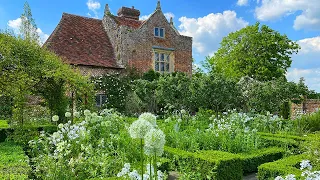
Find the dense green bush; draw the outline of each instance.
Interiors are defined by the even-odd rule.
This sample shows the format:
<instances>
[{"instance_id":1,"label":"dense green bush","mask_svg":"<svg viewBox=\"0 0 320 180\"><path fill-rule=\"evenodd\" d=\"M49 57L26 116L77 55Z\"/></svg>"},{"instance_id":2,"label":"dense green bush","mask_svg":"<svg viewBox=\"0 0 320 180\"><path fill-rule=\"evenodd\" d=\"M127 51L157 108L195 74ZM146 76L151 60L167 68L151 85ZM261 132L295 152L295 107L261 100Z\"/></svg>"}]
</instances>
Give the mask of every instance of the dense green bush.
<instances>
[{"instance_id":1,"label":"dense green bush","mask_svg":"<svg viewBox=\"0 0 320 180\"><path fill-rule=\"evenodd\" d=\"M10 142L6 142L4 143L0 143L0 179L28 179L28 174L30 173L31 169L28 164L28 158L24 153L22 147Z\"/></svg>"},{"instance_id":2,"label":"dense green bush","mask_svg":"<svg viewBox=\"0 0 320 180\"><path fill-rule=\"evenodd\" d=\"M300 167L300 162L303 160L308 159L308 155L302 154L300 155L290 156L286 158L276 161L268 163L262 164L262 165L258 167L258 179L265 180L273 179L277 177L278 176L285 176L289 174L294 174L297 178L301 178L301 174L303 171L299 169Z\"/></svg>"},{"instance_id":3,"label":"dense green bush","mask_svg":"<svg viewBox=\"0 0 320 180\"><path fill-rule=\"evenodd\" d=\"M239 155L237 155L225 152L217 151L202 151L198 153L194 153L188 152L174 148L166 147L165 152L167 157L172 160L171 164L171 168L176 169L182 173L182 179L208 179L223 180L227 179L238 180L242 179L242 164Z\"/></svg>"},{"instance_id":4,"label":"dense green bush","mask_svg":"<svg viewBox=\"0 0 320 180\"><path fill-rule=\"evenodd\" d=\"M295 126L301 129L303 128L305 131L310 132L320 131L320 111L318 111L314 113L301 116L294 120Z\"/></svg>"},{"instance_id":5,"label":"dense green bush","mask_svg":"<svg viewBox=\"0 0 320 180\"><path fill-rule=\"evenodd\" d=\"M9 126L7 121L5 120L0 120L0 128L8 128Z\"/></svg>"},{"instance_id":6,"label":"dense green bush","mask_svg":"<svg viewBox=\"0 0 320 180\"><path fill-rule=\"evenodd\" d=\"M284 155L286 151L285 149L276 147L270 147L272 148L268 148L256 150L246 153L242 153L240 154L243 166L243 170L244 174L255 172L257 172L258 168L260 165L268 162L272 162L276 160L281 159Z\"/></svg>"}]
</instances>

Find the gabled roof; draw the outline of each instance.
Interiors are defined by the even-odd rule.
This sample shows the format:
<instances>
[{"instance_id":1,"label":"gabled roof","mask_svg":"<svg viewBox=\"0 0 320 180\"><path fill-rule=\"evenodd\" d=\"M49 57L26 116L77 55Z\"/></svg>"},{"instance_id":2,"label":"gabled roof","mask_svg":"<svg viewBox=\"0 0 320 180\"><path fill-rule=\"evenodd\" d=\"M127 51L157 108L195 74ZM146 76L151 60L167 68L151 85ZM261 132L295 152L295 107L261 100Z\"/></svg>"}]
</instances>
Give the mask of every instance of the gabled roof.
<instances>
[{"instance_id":1,"label":"gabled roof","mask_svg":"<svg viewBox=\"0 0 320 180\"><path fill-rule=\"evenodd\" d=\"M58 25L54 31L50 36L44 45L50 50L51 50L61 57L63 58L63 60L70 64L77 65L85 65L103 67L115 68L119 68L116 62L114 51L107 34L104 29L102 24L102 20L90 18L64 13Z\"/></svg>"}]
</instances>

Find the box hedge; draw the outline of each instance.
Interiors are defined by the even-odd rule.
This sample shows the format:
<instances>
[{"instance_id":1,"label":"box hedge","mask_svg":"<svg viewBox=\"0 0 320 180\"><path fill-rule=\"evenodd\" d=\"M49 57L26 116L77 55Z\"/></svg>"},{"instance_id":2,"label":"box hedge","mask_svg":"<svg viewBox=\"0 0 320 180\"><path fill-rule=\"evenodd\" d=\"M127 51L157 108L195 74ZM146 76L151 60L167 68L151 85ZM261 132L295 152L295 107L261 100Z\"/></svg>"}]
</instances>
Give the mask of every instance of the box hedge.
<instances>
[{"instance_id":1,"label":"box hedge","mask_svg":"<svg viewBox=\"0 0 320 180\"><path fill-rule=\"evenodd\" d=\"M301 176L302 170L298 169L300 168L300 162L303 160L308 159L308 156L304 154L300 154L302 155L296 155L287 157L280 160L268 163L263 164L258 167L258 179L266 180L269 179L273 179L278 176L285 176L289 174L295 174L298 179L302 177Z\"/></svg>"},{"instance_id":2,"label":"box hedge","mask_svg":"<svg viewBox=\"0 0 320 180\"><path fill-rule=\"evenodd\" d=\"M0 143L0 179L28 179L28 174L30 173L31 169L29 165L28 164L28 158L24 153L23 149L19 146L10 142L6 142L4 143Z\"/></svg>"},{"instance_id":3,"label":"box hedge","mask_svg":"<svg viewBox=\"0 0 320 180\"><path fill-rule=\"evenodd\" d=\"M239 154L241 157L242 165L243 169L243 173L246 174L254 172L257 172L259 166L262 164L269 162L272 162L281 159L284 155L286 151L284 148L274 147L270 147L272 148L268 148L252 151L247 153L243 153Z\"/></svg>"},{"instance_id":4,"label":"box hedge","mask_svg":"<svg viewBox=\"0 0 320 180\"><path fill-rule=\"evenodd\" d=\"M236 180L241 180L243 175L242 170L242 164L239 155L218 151L203 151L194 153L181 150L175 148L165 147L165 152L168 158L172 160L172 165L171 163L173 169L177 168L178 171L183 172L195 172L196 179L206 179L225 180L229 179Z\"/></svg>"}]
</instances>

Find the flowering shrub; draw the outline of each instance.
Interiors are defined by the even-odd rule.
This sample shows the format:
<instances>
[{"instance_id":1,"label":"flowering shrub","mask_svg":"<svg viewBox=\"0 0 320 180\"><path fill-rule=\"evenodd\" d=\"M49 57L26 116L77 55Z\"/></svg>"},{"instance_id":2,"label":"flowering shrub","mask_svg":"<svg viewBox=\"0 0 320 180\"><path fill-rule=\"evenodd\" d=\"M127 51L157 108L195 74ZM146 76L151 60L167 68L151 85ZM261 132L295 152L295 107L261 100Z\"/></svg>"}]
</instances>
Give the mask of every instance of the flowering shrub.
<instances>
[{"instance_id":1,"label":"flowering shrub","mask_svg":"<svg viewBox=\"0 0 320 180\"><path fill-rule=\"evenodd\" d=\"M300 169L303 170L304 170L301 175L306 180L319 180L320 178L320 171L310 171L312 170L312 166L310 161L308 160L302 160L300 164ZM274 179L277 180L296 180L296 179L295 175L291 174L290 174L283 178L280 176L278 176Z\"/></svg>"},{"instance_id":2,"label":"flowering shrub","mask_svg":"<svg viewBox=\"0 0 320 180\"><path fill-rule=\"evenodd\" d=\"M49 179L80 179L115 176L121 167L122 162L126 162L130 158L125 151L134 144L124 142L127 136L125 133L121 139L118 134L121 129L125 129L124 119L119 115L115 113L106 113L102 116L99 116L95 113L90 113L90 111L85 111L85 120L77 124L72 125L70 121L65 124L59 124L59 130L51 135L48 135L42 133L38 139L28 142L31 148L30 155L32 156L31 161L33 162L34 174L36 178ZM130 151L134 154L134 150Z\"/></svg>"}]
</instances>

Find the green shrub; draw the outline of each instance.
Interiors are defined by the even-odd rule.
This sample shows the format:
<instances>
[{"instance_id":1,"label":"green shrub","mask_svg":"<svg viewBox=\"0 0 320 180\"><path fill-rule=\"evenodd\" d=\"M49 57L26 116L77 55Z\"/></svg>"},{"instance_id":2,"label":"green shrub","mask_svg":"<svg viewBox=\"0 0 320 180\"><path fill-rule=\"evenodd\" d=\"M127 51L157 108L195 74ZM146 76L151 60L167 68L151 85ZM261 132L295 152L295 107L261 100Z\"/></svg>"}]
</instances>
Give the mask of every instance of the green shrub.
<instances>
[{"instance_id":1,"label":"green shrub","mask_svg":"<svg viewBox=\"0 0 320 180\"><path fill-rule=\"evenodd\" d=\"M0 120L0 128L8 128L9 126L7 121L5 120Z\"/></svg>"},{"instance_id":2,"label":"green shrub","mask_svg":"<svg viewBox=\"0 0 320 180\"><path fill-rule=\"evenodd\" d=\"M23 148L11 142L6 142L4 143L0 143L0 179L27 179L29 173L31 169L28 164L28 158L24 153Z\"/></svg>"},{"instance_id":3,"label":"green shrub","mask_svg":"<svg viewBox=\"0 0 320 180\"><path fill-rule=\"evenodd\" d=\"M225 152L217 151L203 151L194 153L188 152L181 150L175 148L165 147L165 151L168 158L172 160L171 164L172 168L177 168L178 171L183 173L184 179L213 179L218 180L231 179L235 180L242 179L242 164L239 155L237 155ZM190 173L192 174L185 174Z\"/></svg>"},{"instance_id":4,"label":"green shrub","mask_svg":"<svg viewBox=\"0 0 320 180\"><path fill-rule=\"evenodd\" d=\"M248 153L243 153L239 154L241 157L242 162L243 166L243 170L244 174L255 172L257 172L259 164L260 165L268 162L272 162L274 161L282 158L286 151L285 149L276 147L270 147L272 148L267 148L259 150L255 150Z\"/></svg>"},{"instance_id":5,"label":"green shrub","mask_svg":"<svg viewBox=\"0 0 320 180\"><path fill-rule=\"evenodd\" d=\"M298 169L300 168L300 162L303 160L308 159L308 156L304 154L299 155L291 156L290 156L286 158L276 161L268 163L263 164L258 167L258 179L266 180L269 179L273 179L278 176L285 176L289 174L293 174L298 178L302 177L301 176L302 170Z\"/></svg>"},{"instance_id":6,"label":"green shrub","mask_svg":"<svg viewBox=\"0 0 320 180\"><path fill-rule=\"evenodd\" d=\"M296 126L299 130L302 126L307 132L311 132L320 131L320 111L314 113L301 116L294 120L295 127Z\"/></svg>"}]
</instances>

